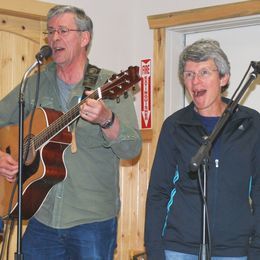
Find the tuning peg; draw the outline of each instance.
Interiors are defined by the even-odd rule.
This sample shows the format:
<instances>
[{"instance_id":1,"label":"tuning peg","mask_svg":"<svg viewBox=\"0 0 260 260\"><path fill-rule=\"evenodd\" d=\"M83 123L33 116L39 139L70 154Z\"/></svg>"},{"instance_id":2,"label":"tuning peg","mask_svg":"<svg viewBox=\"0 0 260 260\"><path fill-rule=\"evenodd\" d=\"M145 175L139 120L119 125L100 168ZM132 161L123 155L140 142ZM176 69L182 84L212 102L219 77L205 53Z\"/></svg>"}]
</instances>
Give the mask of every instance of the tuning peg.
<instances>
[{"instance_id":1,"label":"tuning peg","mask_svg":"<svg viewBox=\"0 0 260 260\"><path fill-rule=\"evenodd\" d=\"M117 97L116 100L117 103L120 103L120 97Z\"/></svg>"},{"instance_id":2,"label":"tuning peg","mask_svg":"<svg viewBox=\"0 0 260 260\"><path fill-rule=\"evenodd\" d=\"M128 98L128 92L126 90L124 93L124 97L125 99Z\"/></svg>"}]
</instances>

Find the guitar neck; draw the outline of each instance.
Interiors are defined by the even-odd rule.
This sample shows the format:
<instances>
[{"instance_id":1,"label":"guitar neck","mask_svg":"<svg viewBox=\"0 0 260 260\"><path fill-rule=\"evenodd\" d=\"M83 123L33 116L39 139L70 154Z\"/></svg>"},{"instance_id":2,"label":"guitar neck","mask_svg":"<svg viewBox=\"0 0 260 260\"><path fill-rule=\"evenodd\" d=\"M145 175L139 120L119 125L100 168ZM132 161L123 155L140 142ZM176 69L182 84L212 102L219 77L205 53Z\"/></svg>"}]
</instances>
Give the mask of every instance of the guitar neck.
<instances>
[{"instance_id":1,"label":"guitar neck","mask_svg":"<svg viewBox=\"0 0 260 260\"><path fill-rule=\"evenodd\" d=\"M79 111L80 111L80 107L88 98L97 99L98 99L97 91L95 91L90 95L88 96L83 99L77 104L74 106L68 111L62 115L57 119L53 122L45 129L36 136L33 139L36 152L43 144L44 144L50 140L64 129L74 122L80 116Z\"/></svg>"}]
</instances>

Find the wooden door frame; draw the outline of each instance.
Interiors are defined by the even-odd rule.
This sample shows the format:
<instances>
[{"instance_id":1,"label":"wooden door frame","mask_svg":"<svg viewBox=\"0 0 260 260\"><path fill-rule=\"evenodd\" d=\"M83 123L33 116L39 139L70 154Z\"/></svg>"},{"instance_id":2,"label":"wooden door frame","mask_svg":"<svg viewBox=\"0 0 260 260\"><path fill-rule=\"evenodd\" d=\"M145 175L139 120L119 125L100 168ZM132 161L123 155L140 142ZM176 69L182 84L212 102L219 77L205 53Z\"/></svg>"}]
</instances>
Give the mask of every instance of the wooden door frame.
<instances>
[{"instance_id":1,"label":"wooden door frame","mask_svg":"<svg viewBox=\"0 0 260 260\"><path fill-rule=\"evenodd\" d=\"M8 1L1 1L0 6L0 13L5 14L21 17L38 20L42 21L40 20L46 21L46 16L49 9L54 6L54 4L36 1L37 0L22 0L24 1L16 0L10 0Z\"/></svg>"}]
</instances>

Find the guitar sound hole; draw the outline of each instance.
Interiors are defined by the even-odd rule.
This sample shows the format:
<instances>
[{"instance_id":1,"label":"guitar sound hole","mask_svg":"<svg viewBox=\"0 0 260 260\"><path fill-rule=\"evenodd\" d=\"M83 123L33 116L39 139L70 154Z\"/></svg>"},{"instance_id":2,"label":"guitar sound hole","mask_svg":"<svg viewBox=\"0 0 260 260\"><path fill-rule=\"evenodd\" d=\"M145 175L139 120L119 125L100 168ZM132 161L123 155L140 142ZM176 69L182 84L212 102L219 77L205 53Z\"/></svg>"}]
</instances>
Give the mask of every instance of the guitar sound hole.
<instances>
[{"instance_id":1,"label":"guitar sound hole","mask_svg":"<svg viewBox=\"0 0 260 260\"><path fill-rule=\"evenodd\" d=\"M34 160L30 165L25 165L23 166L22 183L26 182L25 181L36 173L39 167L40 161L40 156L39 152L37 152Z\"/></svg>"},{"instance_id":2,"label":"guitar sound hole","mask_svg":"<svg viewBox=\"0 0 260 260\"><path fill-rule=\"evenodd\" d=\"M11 154L11 150L9 145L6 149L6 153Z\"/></svg>"}]
</instances>

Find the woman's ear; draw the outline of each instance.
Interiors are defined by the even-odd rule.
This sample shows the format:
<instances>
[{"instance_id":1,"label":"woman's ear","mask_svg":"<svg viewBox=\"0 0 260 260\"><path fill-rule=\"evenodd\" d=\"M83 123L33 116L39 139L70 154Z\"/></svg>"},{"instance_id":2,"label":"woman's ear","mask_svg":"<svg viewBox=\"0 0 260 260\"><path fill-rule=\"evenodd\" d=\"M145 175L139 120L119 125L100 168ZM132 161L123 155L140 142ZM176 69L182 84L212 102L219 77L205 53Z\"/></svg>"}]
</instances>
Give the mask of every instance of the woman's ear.
<instances>
[{"instance_id":1,"label":"woman's ear","mask_svg":"<svg viewBox=\"0 0 260 260\"><path fill-rule=\"evenodd\" d=\"M220 87L224 87L225 86L229 83L230 75L226 74L222 77L221 76L220 83Z\"/></svg>"}]
</instances>

